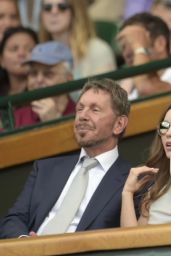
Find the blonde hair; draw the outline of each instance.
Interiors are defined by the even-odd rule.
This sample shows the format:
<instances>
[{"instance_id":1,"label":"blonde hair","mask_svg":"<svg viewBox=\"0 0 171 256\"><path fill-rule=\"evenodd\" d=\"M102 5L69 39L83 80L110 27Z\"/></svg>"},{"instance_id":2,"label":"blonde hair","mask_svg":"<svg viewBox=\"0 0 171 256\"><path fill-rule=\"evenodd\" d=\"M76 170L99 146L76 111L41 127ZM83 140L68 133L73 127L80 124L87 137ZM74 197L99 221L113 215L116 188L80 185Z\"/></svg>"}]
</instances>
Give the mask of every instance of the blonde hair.
<instances>
[{"instance_id":1,"label":"blonde hair","mask_svg":"<svg viewBox=\"0 0 171 256\"><path fill-rule=\"evenodd\" d=\"M70 28L70 37L69 42L70 40L70 46L74 59L79 59L86 55L88 44L89 39L95 36L95 29L93 23L89 17L88 15L87 6L85 2L85 0L67 0L67 2L71 5L72 19L71 25ZM39 37L41 42L52 40L52 37L44 27L42 23L42 19L40 17L40 26Z\"/></svg>"}]
</instances>

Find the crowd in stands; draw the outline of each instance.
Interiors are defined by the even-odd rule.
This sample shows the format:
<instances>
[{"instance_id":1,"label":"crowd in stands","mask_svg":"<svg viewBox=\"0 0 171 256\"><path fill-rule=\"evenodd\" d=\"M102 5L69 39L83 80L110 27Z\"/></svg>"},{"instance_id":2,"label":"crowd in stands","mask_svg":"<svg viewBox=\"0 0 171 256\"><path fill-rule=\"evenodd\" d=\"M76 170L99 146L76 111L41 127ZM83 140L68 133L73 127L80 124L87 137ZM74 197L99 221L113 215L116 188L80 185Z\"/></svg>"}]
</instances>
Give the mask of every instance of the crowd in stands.
<instances>
[{"instance_id":1,"label":"crowd in stands","mask_svg":"<svg viewBox=\"0 0 171 256\"><path fill-rule=\"evenodd\" d=\"M31 236L116 227L122 226L124 227L150 224L169 223L171 211L168 198L170 194L171 127L171 106L166 110L161 118L151 150L151 154L146 166L135 168L121 158L118 149L119 140L127 126L130 107L130 101L142 96L147 96L171 90L171 67L157 72L152 72L123 80L118 83L107 78L103 80L90 80L84 85L83 90L76 93L60 95L33 101L24 105L13 107L14 119L16 128L51 120L70 114L76 113L74 124L74 131L76 139L81 148L80 154L64 157L56 157L37 161L20 196L3 221L0 232L0 238L11 238L23 236ZM39 1L23 0L0 0L0 96L7 96L61 84L69 81L98 75L118 69L117 60L111 45L97 36L93 20L100 19L118 23L120 27L117 36L112 39L118 42L125 65L134 66L164 59L170 56L170 16L164 14L170 12L171 0L151 1L119 1L56 0L43 0ZM79 170L84 169L84 176L86 176L86 167L79 169L87 159L96 160L96 165L92 166L94 172L90 174L88 191L84 192L80 202L67 225L58 232L54 228L53 220L62 207L74 181L79 175ZM144 198L141 202L141 212L137 211L142 191L138 190L145 186ZM2 131L9 127L0 122ZM82 185L76 193L82 195ZM114 8L120 4L121 13ZM0 112L0 118L3 119L4 108ZM72 199L70 207L76 203ZM65 215L70 214L65 208ZM103 15L100 17L100 7ZM110 12L117 14L109 16ZM129 208L129 218L126 216ZM161 204L164 206L161 213ZM140 191L137 197L136 191Z\"/></svg>"},{"instance_id":2,"label":"crowd in stands","mask_svg":"<svg viewBox=\"0 0 171 256\"><path fill-rule=\"evenodd\" d=\"M129 66L137 65L147 63L153 60L159 60L168 57L170 53L170 47L167 42L170 41L169 30L170 25L169 15L164 14L170 12L170 0L157 1L153 0L149 1L142 0L135 3L129 0L117 1L112 0L108 1L95 0L91 1L85 0L57 0L53 1L47 0L41 0L37 1L29 0L0 0L1 5L0 16L0 57L1 61L0 72L0 95L9 95L19 93L30 89L30 76L34 71L28 72L29 68L33 69L40 64L47 64L42 62L31 65L21 65L27 59L30 52L38 43L45 43L50 41L62 44L69 49L72 59L72 66L70 70L72 80L89 77L116 70L118 68L117 55L113 45L101 38L96 32L95 21L101 20L119 24L121 27L120 31L113 40L122 50L120 54L125 64ZM121 84L128 93L130 101L138 97L160 92L170 90L170 69L167 70L123 80ZM57 113L52 115L57 117L65 114L64 107L66 100L63 95L63 105L58 100L58 107L51 102L47 107L48 99L37 102L32 103L32 109L35 114L42 113L41 121L50 119L50 113L48 118L43 111L50 109L54 106L53 112L57 111ZM14 115L16 120L15 127L26 126L24 125L33 124L30 117L25 121L21 118L15 116L16 110L22 110L18 107L14 109ZM71 93L71 100L75 101L79 98L80 91ZM68 79L60 80L55 84L68 81ZM37 88L47 86L46 83L43 86L37 85L33 87ZM161 17L162 21L158 17L153 17L153 13ZM14 40L16 45L8 46ZM25 43L19 39L24 36ZM155 34L154 31L159 31L160 27L160 33ZM61 109L58 114L59 104ZM22 120L18 124L17 119ZM13 33L12 27L16 28ZM14 71L12 65L16 66ZM42 54L46 54L43 50Z\"/></svg>"}]
</instances>

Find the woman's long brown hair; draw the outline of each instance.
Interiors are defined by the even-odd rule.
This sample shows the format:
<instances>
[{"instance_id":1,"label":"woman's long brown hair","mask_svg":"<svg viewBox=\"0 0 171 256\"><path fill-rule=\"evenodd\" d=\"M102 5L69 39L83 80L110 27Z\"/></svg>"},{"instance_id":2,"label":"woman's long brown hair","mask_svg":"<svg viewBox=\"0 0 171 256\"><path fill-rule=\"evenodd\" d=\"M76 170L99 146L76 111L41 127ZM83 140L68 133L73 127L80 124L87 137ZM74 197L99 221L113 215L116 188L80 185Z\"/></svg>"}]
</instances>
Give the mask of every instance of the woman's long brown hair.
<instances>
[{"instance_id":1,"label":"woman's long brown hair","mask_svg":"<svg viewBox=\"0 0 171 256\"><path fill-rule=\"evenodd\" d=\"M151 146L149 154L149 158L147 161L146 165L150 167L157 168L159 168L159 171L156 176L154 183L149 190L149 191L142 201L142 209L144 209L148 211L151 203L156 200L164 194L169 188L171 184L170 171L170 161L167 157L161 140L161 137L157 131L155 137L155 138ZM171 109L171 105L169 105L162 115L160 119L159 123L164 120L165 117L167 112Z\"/></svg>"}]
</instances>

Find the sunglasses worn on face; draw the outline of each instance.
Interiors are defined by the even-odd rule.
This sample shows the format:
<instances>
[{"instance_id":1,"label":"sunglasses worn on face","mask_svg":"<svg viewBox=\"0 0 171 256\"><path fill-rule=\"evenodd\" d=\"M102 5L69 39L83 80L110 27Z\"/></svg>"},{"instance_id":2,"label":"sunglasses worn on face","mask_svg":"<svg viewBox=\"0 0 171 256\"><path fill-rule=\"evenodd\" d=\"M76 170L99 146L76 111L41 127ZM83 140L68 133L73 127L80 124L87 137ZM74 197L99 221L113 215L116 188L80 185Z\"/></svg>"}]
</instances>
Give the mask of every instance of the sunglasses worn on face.
<instances>
[{"instance_id":1,"label":"sunglasses worn on face","mask_svg":"<svg viewBox=\"0 0 171 256\"><path fill-rule=\"evenodd\" d=\"M45 3L47 4L43 4L42 9L47 12L51 12L54 6L55 6L62 12L63 12L71 8L71 5L68 3L58 3L54 4L50 3Z\"/></svg>"},{"instance_id":2,"label":"sunglasses worn on face","mask_svg":"<svg viewBox=\"0 0 171 256\"><path fill-rule=\"evenodd\" d=\"M171 124L167 121L162 121L159 126L158 131L160 135L165 135L171 126Z\"/></svg>"}]
</instances>

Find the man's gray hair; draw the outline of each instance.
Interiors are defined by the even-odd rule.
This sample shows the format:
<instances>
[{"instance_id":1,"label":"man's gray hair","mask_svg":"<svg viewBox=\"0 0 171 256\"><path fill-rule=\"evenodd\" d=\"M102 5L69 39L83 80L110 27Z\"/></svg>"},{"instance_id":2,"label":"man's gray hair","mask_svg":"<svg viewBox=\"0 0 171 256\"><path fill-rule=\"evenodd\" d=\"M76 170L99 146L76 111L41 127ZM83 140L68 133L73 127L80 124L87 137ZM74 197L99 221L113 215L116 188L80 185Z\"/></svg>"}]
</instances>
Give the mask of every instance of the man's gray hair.
<instances>
[{"instance_id":1,"label":"man's gray hair","mask_svg":"<svg viewBox=\"0 0 171 256\"><path fill-rule=\"evenodd\" d=\"M81 92L80 98L84 93L90 89L92 89L96 91L101 90L105 91L109 93L111 98L111 103L113 111L117 113L117 114L121 116L122 115L128 116L130 111L130 103L128 100L128 96L126 91L115 81L111 79L102 79L100 80L89 80L84 86Z\"/></svg>"}]
</instances>

